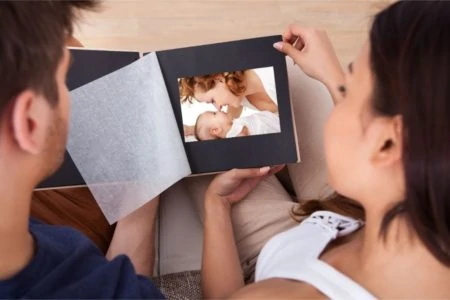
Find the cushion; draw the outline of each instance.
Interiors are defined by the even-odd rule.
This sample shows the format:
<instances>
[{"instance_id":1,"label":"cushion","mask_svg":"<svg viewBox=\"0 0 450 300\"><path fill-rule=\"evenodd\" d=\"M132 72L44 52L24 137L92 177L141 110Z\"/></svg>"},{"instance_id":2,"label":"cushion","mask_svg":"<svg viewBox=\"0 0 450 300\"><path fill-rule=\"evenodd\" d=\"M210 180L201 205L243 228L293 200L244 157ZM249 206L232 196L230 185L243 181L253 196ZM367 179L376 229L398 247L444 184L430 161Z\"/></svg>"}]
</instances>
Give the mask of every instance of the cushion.
<instances>
[{"instance_id":1,"label":"cushion","mask_svg":"<svg viewBox=\"0 0 450 300\"><path fill-rule=\"evenodd\" d=\"M301 159L301 163L288 165L288 169L293 188L298 198L303 200L318 199L322 199L331 193L330 189L327 185L327 176L326 165L323 146L323 135L324 125L329 114L333 106L332 98L327 89L322 83L307 76L298 66L294 66L293 62L290 58L286 58L288 69L289 85L295 120L295 128L296 128Z\"/></svg>"}]
</instances>

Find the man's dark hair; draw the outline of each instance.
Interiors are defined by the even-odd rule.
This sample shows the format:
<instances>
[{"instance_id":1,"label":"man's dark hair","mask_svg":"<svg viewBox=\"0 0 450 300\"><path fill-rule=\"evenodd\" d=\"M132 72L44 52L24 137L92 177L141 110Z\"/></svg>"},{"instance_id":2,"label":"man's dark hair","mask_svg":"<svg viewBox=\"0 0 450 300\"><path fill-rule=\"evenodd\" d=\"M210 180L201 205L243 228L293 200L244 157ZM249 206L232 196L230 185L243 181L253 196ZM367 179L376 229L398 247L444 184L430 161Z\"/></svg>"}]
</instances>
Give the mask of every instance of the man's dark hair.
<instances>
[{"instance_id":1,"label":"man's dark hair","mask_svg":"<svg viewBox=\"0 0 450 300\"><path fill-rule=\"evenodd\" d=\"M73 25L77 18L79 11L85 9L92 10L98 7L98 1L49 1L42 0L38 1L0 1L0 114L2 113L6 105L15 98L18 94L27 89L32 89L46 97L53 106L58 102L58 92L55 77L55 73L63 55L63 47L66 39L72 35Z\"/></svg>"}]
</instances>

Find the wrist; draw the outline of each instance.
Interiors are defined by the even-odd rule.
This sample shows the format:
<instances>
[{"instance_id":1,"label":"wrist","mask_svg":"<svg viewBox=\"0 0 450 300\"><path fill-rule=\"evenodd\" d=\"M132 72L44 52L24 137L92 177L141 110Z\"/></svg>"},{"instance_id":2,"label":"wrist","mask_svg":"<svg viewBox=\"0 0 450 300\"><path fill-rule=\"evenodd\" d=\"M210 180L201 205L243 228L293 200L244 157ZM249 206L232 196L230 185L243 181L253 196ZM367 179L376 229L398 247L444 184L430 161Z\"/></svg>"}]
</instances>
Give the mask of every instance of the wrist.
<instances>
[{"instance_id":1,"label":"wrist","mask_svg":"<svg viewBox=\"0 0 450 300\"><path fill-rule=\"evenodd\" d=\"M211 213L215 214L219 213L223 213L230 214L231 210L231 204L225 199L224 198L214 194L207 191L205 195L205 199L204 203L205 207L205 214Z\"/></svg>"},{"instance_id":2,"label":"wrist","mask_svg":"<svg viewBox=\"0 0 450 300\"><path fill-rule=\"evenodd\" d=\"M339 62L336 57L336 62L334 63L334 67L331 68L324 77L322 81L329 90L336 90L337 88L345 83L345 75L343 70Z\"/></svg>"}]
</instances>

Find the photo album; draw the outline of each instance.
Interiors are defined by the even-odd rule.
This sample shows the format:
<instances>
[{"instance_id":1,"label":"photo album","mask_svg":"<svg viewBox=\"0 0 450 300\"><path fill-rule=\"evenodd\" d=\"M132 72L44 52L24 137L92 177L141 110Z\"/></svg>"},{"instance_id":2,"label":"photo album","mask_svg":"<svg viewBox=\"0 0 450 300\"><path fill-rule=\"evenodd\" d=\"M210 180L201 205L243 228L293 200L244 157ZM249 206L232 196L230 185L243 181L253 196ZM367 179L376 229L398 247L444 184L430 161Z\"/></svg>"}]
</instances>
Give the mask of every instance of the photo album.
<instances>
[{"instance_id":1,"label":"photo album","mask_svg":"<svg viewBox=\"0 0 450 300\"><path fill-rule=\"evenodd\" d=\"M280 36L263 37L146 53L76 48L70 50L73 62L68 74L67 83L71 97L71 116L65 161L57 172L38 186L36 190L88 186L109 222L114 223L147 202L184 177L222 172L235 168L250 168L300 162L300 158L289 90L285 56L273 48L273 43L281 40Z\"/></svg>"}]
</instances>

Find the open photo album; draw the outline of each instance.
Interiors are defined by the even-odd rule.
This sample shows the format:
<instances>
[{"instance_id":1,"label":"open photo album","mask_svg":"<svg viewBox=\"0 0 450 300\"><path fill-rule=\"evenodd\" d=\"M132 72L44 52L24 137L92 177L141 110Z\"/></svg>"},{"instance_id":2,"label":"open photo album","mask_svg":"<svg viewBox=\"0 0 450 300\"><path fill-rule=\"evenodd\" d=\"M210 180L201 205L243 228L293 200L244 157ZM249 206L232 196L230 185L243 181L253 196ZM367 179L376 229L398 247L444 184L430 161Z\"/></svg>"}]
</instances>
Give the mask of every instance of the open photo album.
<instances>
[{"instance_id":1,"label":"open photo album","mask_svg":"<svg viewBox=\"0 0 450 300\"><path fill-rule=\"evenodd\" d=\"M69 49L74 60L68 75L67 84L71 94L71 116L67 149L64 163L55 174L40 184L36 189L49 189L88 186L108 220L113 223L147 202L184 177L222 172L235 168L259 167L300 162L300 158L289 90L285 57L271 46L281 39L280 35L250 39L146 53L89 49Z\"/></svg>"}]
</instances>

